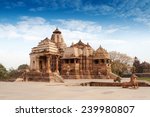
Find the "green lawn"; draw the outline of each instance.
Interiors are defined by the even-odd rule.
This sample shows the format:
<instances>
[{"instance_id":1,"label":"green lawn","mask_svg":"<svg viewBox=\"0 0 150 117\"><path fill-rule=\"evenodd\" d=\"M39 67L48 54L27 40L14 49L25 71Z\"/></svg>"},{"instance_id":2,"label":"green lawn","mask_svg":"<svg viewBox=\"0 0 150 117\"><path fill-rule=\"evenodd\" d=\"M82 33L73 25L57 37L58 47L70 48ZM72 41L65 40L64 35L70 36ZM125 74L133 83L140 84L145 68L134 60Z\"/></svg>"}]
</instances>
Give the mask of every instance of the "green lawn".
<instances>
[{"instance_id":1,"label":"green lawn","mask_svg":"<svg viewBox=\"0 0 150 117\"><path fill-rule=\"evenodd\" d=\"M150 77L139 77L136 79L140 80L142 80L149 81L150 83Z\"/></svg>"}]
</instances>

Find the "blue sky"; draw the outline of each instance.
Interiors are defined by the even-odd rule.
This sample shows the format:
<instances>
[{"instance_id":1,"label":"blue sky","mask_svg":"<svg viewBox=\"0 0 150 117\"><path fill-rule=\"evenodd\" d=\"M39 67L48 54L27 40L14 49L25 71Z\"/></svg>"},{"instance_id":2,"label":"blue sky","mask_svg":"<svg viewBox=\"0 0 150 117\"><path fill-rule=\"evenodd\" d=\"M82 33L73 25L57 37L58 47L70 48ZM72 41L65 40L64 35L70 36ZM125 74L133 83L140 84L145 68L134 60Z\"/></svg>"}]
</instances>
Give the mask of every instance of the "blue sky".
<instances>
[{"instance_id":1,"label":"blue sky","mask_svg":"<svg viewBox=\"0 0 150 117\"><path fill-rule=\"evenodd\" d=\"M21 64L29 64L29 55L31 48L37 45L39 41L46 37L50 37L53 31L57 27L61 30L63 35L64 39L68 46L73 42L75 43L80 39L85 43L89 42L94 49L96 49L101 45L108 51L116 51L127 54L132 57L136 56L142 61L146 61L150 62L150 52L148 52L150 49L149 44L150 46L150 0L0 0L0 63L4 64L8 68L12 67L17 68Z\"/></svg>"}]
</instances>

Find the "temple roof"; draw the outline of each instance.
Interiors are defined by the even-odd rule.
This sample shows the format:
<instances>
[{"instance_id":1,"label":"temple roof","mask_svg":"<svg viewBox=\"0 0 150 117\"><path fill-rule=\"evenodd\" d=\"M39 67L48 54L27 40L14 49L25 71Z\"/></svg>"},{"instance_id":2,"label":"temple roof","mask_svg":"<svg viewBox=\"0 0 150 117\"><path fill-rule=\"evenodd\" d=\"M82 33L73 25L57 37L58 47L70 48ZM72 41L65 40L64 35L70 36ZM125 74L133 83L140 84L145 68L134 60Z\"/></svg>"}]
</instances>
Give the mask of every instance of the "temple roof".
<instances>
[{"instance_id":1,"label":"temple roof","mask_svg":"<svg viewBox=\"0 0 150 117\"><path fill-rule=\"evenodd\" d=\"M39 45L46 44L50 42L50 40L47 36L45 39L41 40L41 42L39 42Z\"/></svg>"},{"instance_id":2,"label":"temple roof","mask_svg":"<svg viewBox=\"0 0 150 117\"><path fill-rule=\"evenodd\" d=\"M34 53L47 52L58 53L58 48L57 48L55 43L54 43L49 39L46 37L45 39L40 42L39 42L38 46L34 47L33 49L32 47L32 52L30 53Z\"/></svg>"},{"instance_id":3,"label":"temple roof","mask_svg":"<svg viewBox=\"0 0 150 117\"><path fill-rule=\"evenodd\" d=\"M53 31L53 33L57 33L61 34L61 30L60 32L58 28L57 27L55 31Z\"/></svg>"},{"instance_id":4,"label":"temple roof","mask_svg":"<svg viewBox=\"0 0 150 117\"><path fill-rule=\"evenodd\" d=\"M85 56L89 56L93 55L93 51L94 51L92 47L87 43L88 44L84 44L80 39L79 42L75 44L71 43L73 44L69 47L65 49L67 50L65 50L63 55L63 59L69 57L67 58L78 57L82 55Z\"/></svg>"},{"instance_id":5,"label":"temple roof","mask_svg":"<svg viewBox=\"0 0 150 117\"><path fill-rule=\"evenodd\" d=\"M76 47L82 49L86 47L90 47L91 49L91 47L88 42L87 44L83 43L80 39L79 42L75 44L72 44L71 47Z\"/></svg>"},{"instance_id":6,"label":"temple roof","mask_svg":"<svg viewBox=\"0 0 150 117\"><path fill-rule=\"evenodd\" d=\"M57 47L58 48L62 50L63 50L67 47L65 42L64 41L63 37L61 33L61 30L60 32L58 28L56 28L56 29L53 33L51 37L51 41L55 43Z\"/></svg>"},{"instance_id":7,"label":"temple roof","mask_svg":"<svg viewBox=\"0 0 150 117\"><path fill-rule=\"evenodd\" d=\"M70 47L66 48L66 50L64 52L62 59L69 58L75 58L79 57L80 52L79 54L78 50L79 52L78 48L74 47Z\"/></svg>"},{"instance_id":8,"label":"temple roof","mask_svg":"<svg viewBox=\"0 0 150 117\"><path fill-rule=\"evenodd\" d=\"M85 44L80 40L79 41L79 42L75 44L70 45L74 47L75 45L75 47L78 46L76 47L81 46L85 47L87 45Z\"/></svg>"},{"instance_id":9,"label":"temple roof","mask_svg":"<svg viewBox=\"0 0 150 117\"><path fill-rule=\"evenodd\" d=\"M86 44L84 44L80 39L79 42L76 44L86 46Z\"/></svg>"},{"instance_id":10,"label":"temple roof","mask_svg":"<svg viewBox=\"0 0 150 117\"><path fill-rule=\"evenodd\" d=\"M108 54L108 52L103 48L102 48L101 44L100 46L96 51L97 53L101 53Z\"/></svg>"},{"instance_id":11,"label":"temple roof","mask_svg":"<svg viewBox=\"0 0 150 117\"><path fill-rule=\"evenodd\" d=\"M95 55L95 58L103 59L108 58L109 60L110 56L109 58L109 53L103 48L101 46L100 44L100 46L96 51L94 57Z\"/></svg>"}]
</instances>

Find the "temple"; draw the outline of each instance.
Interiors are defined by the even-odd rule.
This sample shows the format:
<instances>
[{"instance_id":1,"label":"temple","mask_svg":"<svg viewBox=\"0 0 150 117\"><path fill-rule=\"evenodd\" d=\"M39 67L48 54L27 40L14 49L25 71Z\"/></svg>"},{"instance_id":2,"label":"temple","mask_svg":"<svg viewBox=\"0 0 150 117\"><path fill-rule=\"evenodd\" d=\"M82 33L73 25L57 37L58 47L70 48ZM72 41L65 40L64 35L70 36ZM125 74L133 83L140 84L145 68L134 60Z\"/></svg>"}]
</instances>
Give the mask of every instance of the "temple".
<instances>
[{"instance_id":1,"label":"temple","mask_svg":"<svg viewBox=\"0 0 150 117\"><path fill-rule=\"evenodd\" d=\"M88 44L90 43L85 44L80 39L79 42L75 44L73 44L69 47L67 47L64 41L61 31L57 28L56 29L53 33L50 39L46 38L40 42L37 46L32 48L32 50L30 54L30 67L31 71L36 72L34 73L40 74L47 76L52 76L54 72L58 74L64 78L72 79L76 79L89 78L89 79L96 78L109 78L111 73L111 61L108 53L105 49L100 46L96 51Z\"/></svg>"}]
</instances>

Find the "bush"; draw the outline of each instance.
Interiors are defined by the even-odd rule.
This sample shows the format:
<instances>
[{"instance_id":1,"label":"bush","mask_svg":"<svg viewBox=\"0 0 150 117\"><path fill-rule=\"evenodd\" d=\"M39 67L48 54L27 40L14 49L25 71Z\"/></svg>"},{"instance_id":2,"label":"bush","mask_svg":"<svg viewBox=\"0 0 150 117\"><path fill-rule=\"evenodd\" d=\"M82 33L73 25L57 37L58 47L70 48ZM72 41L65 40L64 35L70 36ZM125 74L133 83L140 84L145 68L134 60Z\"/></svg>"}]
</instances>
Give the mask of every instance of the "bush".
<instances>
[{"instance_id":1,"label":"bush","mask_svg":"<svg viewBox=\"0 0 150 117\"><path fill-rule=\"evenodd\" d=\"M5 67L1 64L0 65L0 79L4 79L7 78L8 73Z\"/></svg>"},{"instance_id":2,"label":"bush","mask_svg":"<svg viewBox=\"0 0 150 117\"><path fill-rule=\"evenodd\" d=\"M132 73L123 73L121 77L123 77L127 78L131 77Z\"/></svg>"},{"instance_id":3,"label":"bush","mask_svg":"<svg viewBox=\"0 0 150 117\"><path fill-rule=\"evenodd\" d=\"M21 75L23 73L19 72L18 71L18 70L11 68L10 70L9 68L8 74L8 78L11 79L15 79Z\"/></svg>"},{"instance_id":4,"label":"bush","mask_svg":"<svg viewBox=\"0 0 150 117\"><path fill-rule=\"evenodd\" d=\"M136 76L141 77L150 77L150 73L135 73Z\"/></svg>"}]
</instances>

